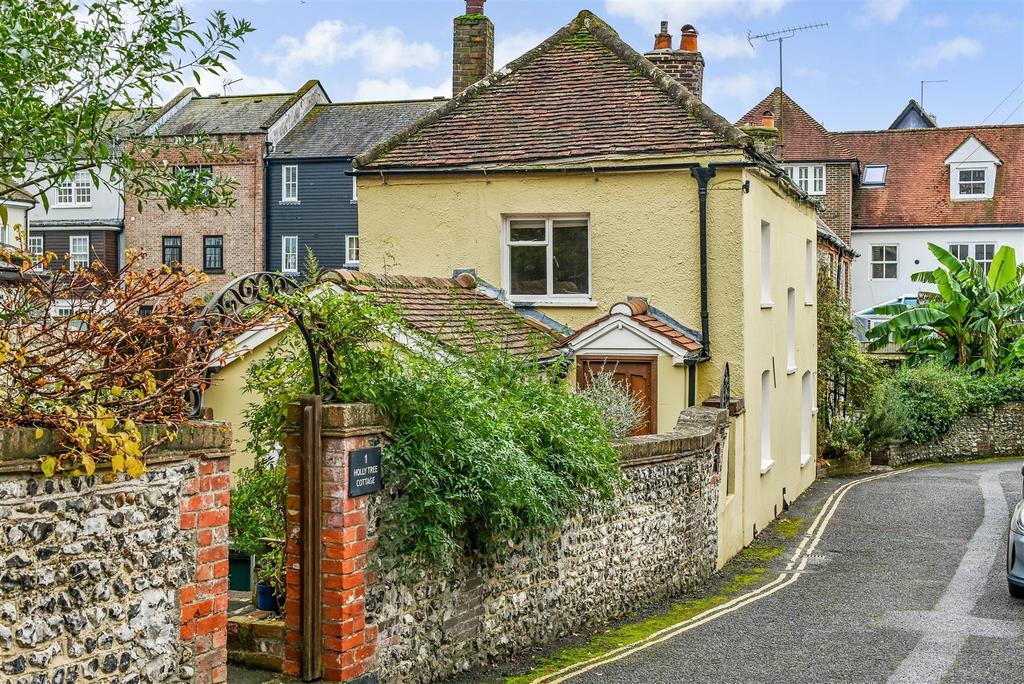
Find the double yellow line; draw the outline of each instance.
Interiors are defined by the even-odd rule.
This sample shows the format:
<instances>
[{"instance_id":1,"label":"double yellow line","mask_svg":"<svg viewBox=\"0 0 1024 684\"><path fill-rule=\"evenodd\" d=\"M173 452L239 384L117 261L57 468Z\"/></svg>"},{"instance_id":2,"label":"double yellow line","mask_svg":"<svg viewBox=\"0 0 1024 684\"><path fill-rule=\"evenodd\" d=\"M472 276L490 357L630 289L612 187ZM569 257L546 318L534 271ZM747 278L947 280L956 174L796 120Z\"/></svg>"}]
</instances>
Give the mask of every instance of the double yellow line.
<instances>
[{"instance_id":1,"label":"double yellow line","mask_svg":"<svg viewBox=\"0 0 1024 684\"><path fill-rule=\"evenodd\" d=\"M558 684L598 667L621 659L682 634L762 599L794 583L804 571L808 558L815 550L841 501L850 490L859 485L917 469L908 468L903 470L884 473L856 480L839 487L827 498L821 510L805 533L783 572L773 580L722 604L674 625L653 633L641 640L567 667L534 680L535 684Z\"/></svg>"}]
</instances>

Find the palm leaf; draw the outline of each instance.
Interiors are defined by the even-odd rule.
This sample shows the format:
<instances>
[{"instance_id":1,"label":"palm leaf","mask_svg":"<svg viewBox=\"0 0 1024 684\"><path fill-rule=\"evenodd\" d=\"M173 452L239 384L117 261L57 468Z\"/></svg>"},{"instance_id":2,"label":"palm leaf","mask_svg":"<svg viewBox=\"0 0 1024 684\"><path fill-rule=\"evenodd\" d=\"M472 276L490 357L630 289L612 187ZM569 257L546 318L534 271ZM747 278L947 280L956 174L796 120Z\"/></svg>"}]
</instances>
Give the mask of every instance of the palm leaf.
<instances>
[{"instance_id":1,"label":"palm leaf","mask_svg":"<svg viewBox=\"0 0 1024 684\"><path fill-rule=\"evenodd\" d=\"M991 264L987 280L990 288L997 291L1002 289L1008 285L1021 282L1017 279L1017 266L1015 254L1015 250L1010 246L1004 245L996 253Z\"/></svg>"}]
</instances>

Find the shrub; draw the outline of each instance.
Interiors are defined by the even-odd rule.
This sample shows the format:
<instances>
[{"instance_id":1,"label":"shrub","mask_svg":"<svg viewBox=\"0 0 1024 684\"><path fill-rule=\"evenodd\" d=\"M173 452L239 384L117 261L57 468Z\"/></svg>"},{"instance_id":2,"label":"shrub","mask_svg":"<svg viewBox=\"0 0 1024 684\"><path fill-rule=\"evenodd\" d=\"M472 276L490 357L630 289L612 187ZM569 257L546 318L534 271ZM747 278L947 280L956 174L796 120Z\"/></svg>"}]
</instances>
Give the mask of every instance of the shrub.
<instances>
[{"instance_id":1,"label":"shrub","mask_svg":"<svg viewBox=\"0 0 1024 684\"><path fill-rule=\"evenodd\" d=\"M416 356L395 348L382 330L394 334L403 330L398 312L363 294L324 293L301 304L312 308L326 325L315 332L319 345L332 347L339 366L338 402L371 402L387 412L393 424L393 441L383 453L385 484L393 498L384 510L380 533L385 558L401 559L403 564L449 567L461 552L491 556L508 549L511 543L554 527L573 511L613 496L622 479L617 452L611 444L612 437L598 407L588 399L567 390L558 370L509 356L490 340L481 337L473 354L463 354L423 339ZM251 365L247 389L260 392L266 399L247 414L254 446L263 453L282 441L286 406L308 390L308 359L293 330L266 358Z\"/></svg>"},{"instance_id":2,"label":"shrub","mask_svg":"<svg viewBox=\"0 0 1024 684\"><path fill-rule=\"evenodd\" d=\"M625 387L615 382L613 373L591 373L587 386L579 392L596 405L611 435L616 438L626 438L640 425L644 418L644 411L641 401Z\"/></svg>"},{"instance_id":3,"label":"shrub","mask_svg":"<svg viewBox=\"0 0 1024 684\"><path fill-rule=\"evenodd\" d=\"M873 452L888 444L928 442L948 432L971 406L970 392L971 378L964 372L937 364L927 364L919 366L905 366L881 386L866 415L865 422L866 443Z\"/></svg>"},{"instance_id":4,"label":"shrub","mask_svg":"<svg viewBox=\"0 0 1024 684\"><path fill-rule=\"evenodd\" d=\"M283 594L284 557L283 544L268 544L265 539L285 539L286 471L283 459L276 463L260 458L254 466L237 471L237 484L231 493L229 528L234 549L246 554L258 556L257 579L271 586L279 596Z\"/></svg>"}]
</instances>

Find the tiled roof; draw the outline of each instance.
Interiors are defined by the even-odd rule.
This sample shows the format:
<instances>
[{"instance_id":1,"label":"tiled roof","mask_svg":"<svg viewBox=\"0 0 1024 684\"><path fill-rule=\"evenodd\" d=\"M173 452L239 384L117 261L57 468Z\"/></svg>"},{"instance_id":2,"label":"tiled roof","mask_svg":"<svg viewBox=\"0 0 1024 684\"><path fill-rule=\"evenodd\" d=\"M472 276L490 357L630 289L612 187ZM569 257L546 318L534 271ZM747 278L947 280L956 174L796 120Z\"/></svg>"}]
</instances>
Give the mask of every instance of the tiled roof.
<instances>
[{"instance_id":1,"label":"tiled roof","mask_svg":"<svg viewBox=\"0 0 1024 684\"><path fill-rule=\"evenodd\" d=\"M435 168L487 164L494 165L609 157L613 155L662 155L750 147L751 139L709 108L685 88L623 42L607 24L588 11L583 11L571 22L534 49L460 93L447 104L357 159L360 168Z\"/></svg>"},{"instance_id":2,"label":"tiled roof","mask_svg":"<svg viewBox=\"0 0 1024 684\"><path fill-rule=\"evenodd\" d=\"M853 203L853 227L926 226L1005 224L1024 224L1024 125L988 126L910 129L839 133L835 134L856 154L862 164L888 164L884 187L856 188ZM994 196L991 200L955 201L950 200L949 169L944 160L971 136L975 137L1003 162L997 171Z\"/></svg>"},{"instance_id":3,"label":"tiled roof","mask_svg":"<svg viewBox=\"0 0 1024 684\"><path fill-rule=\"evenodd\" d=\"M468 352L476 350L482 339L496 343L507 352L524 358L536 356L543 361L562 356L554 346L561 337L534 320L525 318L500 301L478 290L474 276L465 273L454 279L392 275L377 275L341 269L335 271L333 281L346 290L374 295L382 303L393 305L406 323L415 331L446 346Z\"/></svg>"},{"instance_id":4,"label":"tiled roof","mask_svg":"<svg viewBox=\"0 0 1024 684\"><path fill-rule=\"evenodd\" d=\"M788 162L809 161L852 160L855 156L846 146L779 88L775 88L772 92L754 107L736 123L740 125L760 125L764 111L773 111L776 127L779 129L783 160Z\"/></svg>"},{"instance_id":5,"label":"tiled roof","mask_svg":"<svg viewBox=\"0 0 1024 684\"><path fill-rule=\"evenodd\" d=\"M592 321L576 330L573 334L561 340L560 346L571 346L572 342L588 331L599 326L615 315L627 315L635 322L670 340L675 345L695 354L704 348L693 334L674 321L662 315L651 307L645 299L634 298L616 304L611 307L608 314Z\"/></svg>"},{"instance_id":6,"label":"tiled roof","mask_svg":"<svg viewBox=\"0 0 1024 684\"><path fill-rule=\"evenodd\" d=\"M842 254L857 255L857 253L846 244L821 218L818 218L816 226L818 239L834 247Z\"/></svg>"},{"instance_id":7,"label":"tiled roof","mask_svg":"<svg viewBox=\"0 0 1024 684\"><path fill-rule=\"evenodd\" d=\"M159 126L157 133L162 136L182 136L202 134L215 135L253 133L265 131L267 121L286 103L295 96L293 92L281 94L266 94L226 96L194 97Z\"/></svg>"},{"instance_id":8,"label":"tiled roof","mask_svg":"<svg viewBox=\"0 0 1024 684\"><path fill-rule=\"evenodd\" d=\"M321 104L314 107L276 146L271 158L341 157L352 158L365 151L405 128L424 115L444 104L446 99L405 101Z\"/></svg>"}]
</instances>

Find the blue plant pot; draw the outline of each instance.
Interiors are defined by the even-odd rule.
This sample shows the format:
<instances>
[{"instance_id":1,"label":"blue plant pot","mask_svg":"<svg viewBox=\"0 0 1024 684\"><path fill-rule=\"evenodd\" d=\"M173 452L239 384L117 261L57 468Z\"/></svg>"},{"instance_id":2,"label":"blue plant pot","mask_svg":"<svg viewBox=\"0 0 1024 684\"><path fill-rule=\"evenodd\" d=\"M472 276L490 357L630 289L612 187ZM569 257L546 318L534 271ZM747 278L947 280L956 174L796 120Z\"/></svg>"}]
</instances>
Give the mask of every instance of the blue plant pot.
<instances>
[{"instance_id":1,"label":"blue plant pot","mask_svg":"<svg viewBox=\"0 0 1024 684\"><path fill-rule=\"evenodd\" d=\"M277 611L279 608L279 603L273 589L270 585L262 583L258 583L256 588L257 590L257 609L267 611Z\"/></svg>"}]
</instances>

